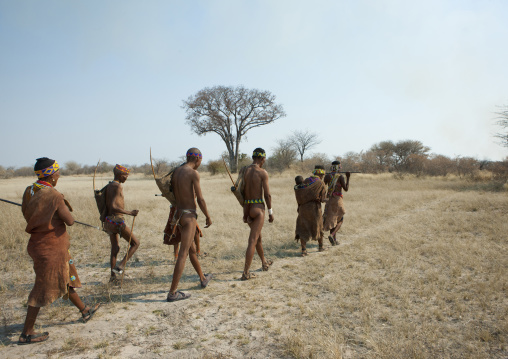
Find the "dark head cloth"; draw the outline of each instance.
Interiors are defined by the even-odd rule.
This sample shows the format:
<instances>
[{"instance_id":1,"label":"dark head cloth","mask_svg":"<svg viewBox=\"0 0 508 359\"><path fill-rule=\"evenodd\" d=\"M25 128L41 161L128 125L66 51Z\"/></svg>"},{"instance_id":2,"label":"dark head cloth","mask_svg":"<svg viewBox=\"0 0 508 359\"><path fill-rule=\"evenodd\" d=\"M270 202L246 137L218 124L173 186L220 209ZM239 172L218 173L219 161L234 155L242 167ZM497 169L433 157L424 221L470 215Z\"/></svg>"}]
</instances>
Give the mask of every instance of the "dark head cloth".
<instances>
[{"instance_id":1,"label":"dark head cloth","mask_svg":"<svg viewBox=\"0 0 508 359\"><path fill-rule=\"evenodd\" d=\"M34 166L34 171L39 171L47 168L53 165L56 161L52 159L50 159L46 157L44 157L36 159L36 163Z\"/></svg>"}]
</instances>

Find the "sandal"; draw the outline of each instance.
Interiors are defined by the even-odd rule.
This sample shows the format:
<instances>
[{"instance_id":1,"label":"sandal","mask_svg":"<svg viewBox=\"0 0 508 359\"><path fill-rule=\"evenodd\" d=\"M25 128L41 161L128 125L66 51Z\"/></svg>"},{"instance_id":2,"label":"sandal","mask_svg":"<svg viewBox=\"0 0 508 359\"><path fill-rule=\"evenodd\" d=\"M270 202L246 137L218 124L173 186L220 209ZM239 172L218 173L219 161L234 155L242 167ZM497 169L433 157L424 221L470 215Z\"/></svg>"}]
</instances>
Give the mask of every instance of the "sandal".
<instances>
[{"instance_id":1,"label":"sandal","mask_svg":"<svg viewBox=\"0 0 508 359\"><path fill-rule=\"evenodd\" d=\"M29 335L28 335L21 333L17 343L19 345L32 344L39 343L45 341L49 338L49 333L47 332L42 332L44 333L40 333ZM22 338L25 341L21 341ZM33 340L35 339L40 339L38 340Z\"/></svg>"},{"instance_id":2,"label":"sandal","mask_svg":"<svg viewBox=\"0 0 508 359\"><path fill-rule=\"evenodd\" d=\"M331 235L329 236L328 237L328 238L332 246L338 245L337 244L337 242L335 238L334 239Z\"/></svg>"},{"instance_id":3,"label":"sandal","mask_svg":"<svg viewBox=\"0 0 508 359\"><path fill-rule=\"evenodd\" d=\"M325 248L322 246L321 245L318 249L319 252L321 252L325 251Z\"/></svg>"},{"instance_id":4,"label":"sandal","mask_svg":"<svg viewBox=\"0 0 508 359\"><path fill-rule=\"evenodd\" d=\"M204 275L205 279L202 281L201 282L201 286L202 288L206 288L210 281L213 277L213 274L209 273Z\"/></svg>"},{"instance_id":5,"label":"sandal","mask_svg":"<svg viewBox=\"0 0 508 359\"><path fill-rule=\"evenodd\" d=\"M101 303L97 303L93 308L89 307L88 306L88 310L86 313L84 312L86 308L82 311L81 310L82 316L82 318L81 318L84 323L88 322L94 315L100 307L101 305Z\"/></svg>"},{"instance_id":6,"label":"sandal","mask_svg":"<svg viewBox=\"0 0 508 359\"><path fill-rule=\"evenodd\" d=\"M269 267L273 264L273 260L267 259L265 264L262 265L262 270L264 271L268 271Z\"/></svg>"},{"instance_id":7,"label":"sandal","mask_svg":"<svg viewBox=\"0 0 508 359\"><path fill-rule=\"evenodd\" d=\"M189 294L184 293L180 291L178 291L174 294L168 293L167 298L167 302L171 302L188 299L191 295Z\"/></svg>"},{"instance_id":8,"label":"sandal","mask_svg":"<svg viewBox=\"0 0 508 359\"><path fill-rule=\"evenodd\" d=\"M244 281L249 280L257 277L256 276L254 273L252 273L248 272L247 274L243 273L242 274L241 280Z\"/></svg>"},{"instance_id":9,"label":"sandal","mask_svg":"<svg viewBox=\"0 0 508 359\"><path fill-rule=\"evenodd\" d=\"M303 257L307 256L308 254L307 250L305 249L306 250L302 250L301 255Z\"/></svg>"}]
</instances>

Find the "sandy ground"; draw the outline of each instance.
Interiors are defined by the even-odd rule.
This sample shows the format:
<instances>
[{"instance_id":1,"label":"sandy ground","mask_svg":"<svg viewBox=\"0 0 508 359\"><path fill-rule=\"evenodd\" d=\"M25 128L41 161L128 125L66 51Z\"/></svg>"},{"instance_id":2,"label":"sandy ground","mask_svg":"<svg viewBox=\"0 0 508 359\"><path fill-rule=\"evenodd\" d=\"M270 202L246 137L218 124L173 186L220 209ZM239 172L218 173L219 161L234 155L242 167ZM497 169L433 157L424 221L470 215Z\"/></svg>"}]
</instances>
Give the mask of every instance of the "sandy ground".
<instances>
[{"instance_id":1,"label":"sandy ground","mask_svg":"<svg viewBox=\"0 0 508 359\"><path fill-rule=\"evenodd\" d=\"M104 303L93 319L85 324L80 322L77 310L66 301L59 300L42 310L37 322L39 331L50 331L50 339L42 344L20 346L16 344L24 318L26 298L34 276L12 278L14 269L1 274L4 282L0 292L3 325L0 329L0 356L6 358L140 358L403 358L508 357L507 240L508 196L504 193L482 193L482 200L471 204L470 193L444 189L433 192L420 189L431 184L419 181L412 183L395 182L388 186L366 179L345 198L349 217L339 237L341 244L333 248L326 240L326 251L318 254L316 243L309 244L309 256L301 259L297 245L292 239L296 211L291 190L281 191L283 183L274 178L273 189L281 204L276 206L276 223L264 225L265 254L275 262L268 272L262 272L258 256L254 258L252 269L258 278L243 283L240 279L248 230L240 222L241 214L234 199L221 194L209 202L214 224L205 234L201 249L209 254L201 260L204 272L213 272L214 278L207 288L201 290L198 278L188 261L179 289L193 295L188 300L172 303L165 302L173 268L172 249L161 244L159 233L168 212L150 218L160 226L156 232L140 218L138 230L143 234L142 246L127 268L127 275L122 288L108 285L107 237L102 234L101 242L83 243L90 231L76 228L73 237L78 269L83 286L79 292L86 303ZM235 222L230 224L221 217L219 207L236 212ZM159 211L167 205L151 198L146 210ZM226 184L228 180L208 178L203 185ZM21 249L18 260L22 266L26 259ZM387 197L375 201L375 195ZM221 204L221 197L231 206Z\"/></svg>"}]
</instances>

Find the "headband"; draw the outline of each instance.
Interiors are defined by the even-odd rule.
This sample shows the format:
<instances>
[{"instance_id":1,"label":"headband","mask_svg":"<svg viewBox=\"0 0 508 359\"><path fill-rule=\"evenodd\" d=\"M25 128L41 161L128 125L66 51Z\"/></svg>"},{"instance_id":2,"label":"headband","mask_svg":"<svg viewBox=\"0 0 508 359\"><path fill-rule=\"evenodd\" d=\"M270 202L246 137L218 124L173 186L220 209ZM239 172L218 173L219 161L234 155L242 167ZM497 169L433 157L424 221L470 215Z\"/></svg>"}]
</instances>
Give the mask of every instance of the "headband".
<instances>
[{"instance_id":1,"label":"headband","mask_svg":"<svg viewBox=\"0 0 508 359\"><path fill-rule=\"evenodd\" d=\"M266 157L266 153L264 152L253 152L252 158L253 157Z\"/></svg>"},{"instance_id":2,"label":"headband","mask_svg":"<svg viewBox=\"0 0 508 359\"><path fill-rule=\"evenodd\" d=\"M202 158L202 154L200 153L196 153L188 151L186 154L187 157L195 157Z\"/></svg>"},{"instance_id":3,"label":"headband","mask_svg":"<svg viewBox=\"0 0 508 359\"><path fill-rule=\"evenodd\" d=\"M325 170L321 169L314 169L314 171L312 173L316 175L323 175L325 174Z\"/></svg>"},{"instance_id":4,"label":"headband","mask_svg":"<svg viewBox=\"0 0 508 359\"><path fill-rule=\"evenodd\" d=\"M53 174L59 170L59 166L57 162L55 161L52 165L44 169L40 170L36 170L34 171L38 178L41 179L45 177L47 177Z\"/></svg>"},{"instance_id":5,"label":"headband","mask_svg":"<svg viewBox=\"0 0 508 359\"><path fill-rule=\"evenodd\" d=\"M114 170L118 171L122 173L129 174L130 172L130 170L125 167L118 164L114 167Z\"/></svg>"}]
</instances>

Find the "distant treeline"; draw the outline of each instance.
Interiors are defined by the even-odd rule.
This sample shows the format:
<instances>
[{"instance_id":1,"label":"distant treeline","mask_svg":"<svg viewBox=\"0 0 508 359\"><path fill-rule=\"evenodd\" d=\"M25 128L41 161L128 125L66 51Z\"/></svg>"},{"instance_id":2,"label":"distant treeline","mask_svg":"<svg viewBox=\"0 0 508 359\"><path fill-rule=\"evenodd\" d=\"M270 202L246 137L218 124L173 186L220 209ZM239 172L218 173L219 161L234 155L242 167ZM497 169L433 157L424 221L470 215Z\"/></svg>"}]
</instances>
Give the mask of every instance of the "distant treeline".
<instances>
[{"instance_id":1,"label":"distant treeline","mask_svg":"<svg viewBox=\"0 0 508 359\"><path fill-rule=\"evenodd\" d=\"M441 176L454 175L464 178L476 179L486 177L481 174L489 171L492 179L508 181L508 157L503 161L491 161L459 156L452 158L442 155L430 154L430 148L425 146L419 141L407 140L395 143L391 141L384 141L374 145L368 151L354 152L348 152L341 156L331 156L321 153L315 153L302 160L292 146L283 141L279 142L277 146L267 153L266 168L270 171L282 172L286 170L292 170L303 175L310 174L315 165L322 164L328 169L332 161L337 160L341 161L342 171L359 171L363 173L375 174L379 173L410 174L418 176ZM93 175L96 166L82 165L74 161L65 162L61 169L63 175ZM0 166L0 178L7 178L34 175L33 168L28 166L19 168ZM179 161L169 161L162 159L154 159L153 163L155 173L161 175L165 174L172 168L185 161L181 157ZM203 164L200 170L209 172L213 175L226 172L222 159L216 159ZM135 165L121 164L131 169L132 173L140 173L152 176L152 170L149 162L142 165ZM97 169L98 174L112 173L114 165L103 161ZM250 156L246 154L239 154L239 168L252 162ZM228 158L225 152L223 158Z\"/></svg>"}]
</instances>

